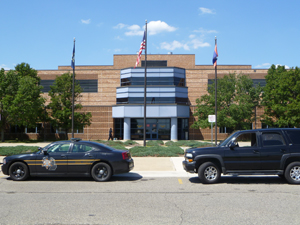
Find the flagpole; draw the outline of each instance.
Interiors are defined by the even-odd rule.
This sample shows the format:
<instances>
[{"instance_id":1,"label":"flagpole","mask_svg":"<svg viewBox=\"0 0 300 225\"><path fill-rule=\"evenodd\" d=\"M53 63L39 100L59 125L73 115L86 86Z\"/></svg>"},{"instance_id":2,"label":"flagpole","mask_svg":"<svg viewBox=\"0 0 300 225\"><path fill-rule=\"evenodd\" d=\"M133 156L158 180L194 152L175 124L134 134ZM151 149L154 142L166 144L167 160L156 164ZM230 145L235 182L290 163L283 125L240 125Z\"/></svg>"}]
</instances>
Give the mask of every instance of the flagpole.
<instances>
[{"instance_id":1,"label":"flagpole","mask_svg":"<svg viewBox=\"0 0 300 225\"><path fill-rule=\"evenodd\" d=\"M72 138L74 138L74 96L75 80L75 37L74 39L73 55L72 59L73 71L72 91Z\"/></svg>"},{"instance_id":2,"label":"flagpole","mask_svg":"<svg viewBox=\"0 0 300 225\"><path fill-rule=\"evenodd\" d=\"M217 145L217 63L215 66L215 145ZM215 37L215 47L217 44L217 37Z\"/></svg>"},{"instance_id":3,"label":"flagpole","mask_svg":"<svg viewBox=\"0 0 300 225\"><path fill-rule=\"evenodd\" d=\"M145 66L144 83L144 122L143 139L143 146L146 146L146 105L147 105L146 103L147 99L146 101L147 93L146 95L147 87L147 21L146 19L145 26Z\"/></svg>"}]
</instances>

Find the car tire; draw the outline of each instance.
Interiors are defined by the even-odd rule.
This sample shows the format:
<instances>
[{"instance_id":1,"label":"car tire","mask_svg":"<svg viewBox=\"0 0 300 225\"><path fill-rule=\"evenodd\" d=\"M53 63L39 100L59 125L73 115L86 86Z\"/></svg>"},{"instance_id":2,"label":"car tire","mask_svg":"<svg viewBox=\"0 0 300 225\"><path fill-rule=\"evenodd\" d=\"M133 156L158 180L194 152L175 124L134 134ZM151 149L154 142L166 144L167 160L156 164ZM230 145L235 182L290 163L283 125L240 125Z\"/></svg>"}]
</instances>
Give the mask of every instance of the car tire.
<instances>
[{"instance_id":1,"label":"car tire","mask_svg":"<svg viewBox=\"0 0 300 225\"><path fill-rule=\"evenodd\" d=\"M9 169L9 176L10 176L12 180L17 181L22 181L26 180L29 176L29 170L26 164L22 162L16 162L12 164Z\"/></svg>"},{"instance_id":2,"label":"car tire","mask_svg":"<svg viewBox=\"0 0 300 225\"><path fill-rule=\"evenodd\" d=\"M220 170L218 167L218 166L211 162L206 162L201 165L198 170L198 176L202 182L202 183L207 184L211 184L216 183L219 181L220 177Z\"/></svg>"},{"instance_id":3,"label":"car tire","mask_svg":"<svg viewBox=\"0 0 300 225\"><path fill-rule=\"evenodd\" d=\"M94 180L100 182L108 181L111 177L112 175L112 171L110 166L106 163L101 162L96 164L92 167L91 174Z\"/></svg>"},{"instance_id":4,"label":"car tire","mask_svg":"<svg viewBox=\"0 0 300 225\"><path fill-rule=\"evenodd\" d=\"M300 184L300 162L293 162L289 164L286 168L285 173L285 177L288 182L288 183L293 184Z\"/></svg>"}]
</instances>

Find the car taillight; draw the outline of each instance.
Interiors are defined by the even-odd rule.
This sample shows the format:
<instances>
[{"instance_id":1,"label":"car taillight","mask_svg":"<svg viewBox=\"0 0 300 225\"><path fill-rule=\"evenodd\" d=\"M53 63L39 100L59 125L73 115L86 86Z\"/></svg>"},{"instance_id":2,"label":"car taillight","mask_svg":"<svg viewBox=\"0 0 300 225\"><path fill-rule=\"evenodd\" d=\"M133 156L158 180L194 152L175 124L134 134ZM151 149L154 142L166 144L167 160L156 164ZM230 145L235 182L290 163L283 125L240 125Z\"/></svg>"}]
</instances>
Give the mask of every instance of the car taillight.
<instances>
[{"instance_id":1,"label":"car taillight","mask_svg":"<svg viewBox=\"0 0 300 225\"><path fill-rule=\"evenodd\" d=\"M129 153L127 152L122 152L123 161L124 160L129 159Z\"/></svg>"}]
</instances>

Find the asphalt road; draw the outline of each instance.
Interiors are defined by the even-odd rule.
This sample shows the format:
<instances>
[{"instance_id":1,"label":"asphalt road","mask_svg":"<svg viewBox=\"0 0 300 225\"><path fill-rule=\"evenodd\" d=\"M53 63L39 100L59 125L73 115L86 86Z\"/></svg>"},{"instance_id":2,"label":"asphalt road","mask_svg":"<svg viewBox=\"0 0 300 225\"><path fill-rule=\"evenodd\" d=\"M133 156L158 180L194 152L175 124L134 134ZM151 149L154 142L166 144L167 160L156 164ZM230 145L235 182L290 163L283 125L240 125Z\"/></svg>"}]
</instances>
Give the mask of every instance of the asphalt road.
<instances>
[{"instance_id":1,"label":"asphalt road","mask_svg":"<svg viewBox=\"0 0 300 225\"><path fill-rule=\"evenodd\" d=\"M300 224L299 204L300 200L299 185L290 185L276 176L262 177L222 177L221 183L213 185L203 185L197 177L170 177L114 176L111 181L104 183L99 183L87 178L62 178L58 179L50 178L36 178L21 182L15 182L6 177L0 177L0 224L219 224Z\"/></svg>"}]
</instances>

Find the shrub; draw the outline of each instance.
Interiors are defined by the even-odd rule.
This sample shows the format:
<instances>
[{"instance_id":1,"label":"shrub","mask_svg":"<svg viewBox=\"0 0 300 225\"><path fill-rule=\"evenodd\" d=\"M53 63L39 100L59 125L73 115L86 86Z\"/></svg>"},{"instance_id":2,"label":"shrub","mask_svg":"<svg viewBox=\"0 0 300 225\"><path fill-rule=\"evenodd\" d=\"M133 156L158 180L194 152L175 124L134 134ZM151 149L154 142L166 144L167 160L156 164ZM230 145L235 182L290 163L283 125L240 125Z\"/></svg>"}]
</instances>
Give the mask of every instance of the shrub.
<instances>
[{"instance_id":1,"label":"shrub","mask_svg":"<svg viewBox=\"0 0 300 225\"><path fill-rule=\"evenodd\" d=\"M137 146L130 149L131 155L134 157L153 156L160 157L174 157L179 156L184 154L184 150L177 146L171 146L167 147L159 146L145 146L147 147L141 146Z\"/></svg>"},{"instance_id":2,"label":"shrub","mask_svg":"<svg viewBox=\"0 0 300 225\"><path fill-rule=\"evenodd\" d=\"M146 146L155 146L164 145L164 142L161 140L150 140L152 141L147 141L146 144Z\"/></svg>"},{"instance_id":3,"label":"shrub","mask_svg":"<svg viewBox=\"0 0 300 225\"><path fill-rule=\"evenodd\" d=\"M137 145L138 143L132 140L128 140L124 142L124 145L127 146L133 145Z\"/></svg>"},{"instance_id":4,"label":"shrub","mask_svg":"<svg viewBox=\"0 0 300 225\"><path fill-rule=\"evenodd\" d=\"M8 156L18 154L31 153L36 152L38 151L38 147L36 146L16 146L14 147L0 147L0 155L3 156Z\"/></svg>"}]
</instances>

